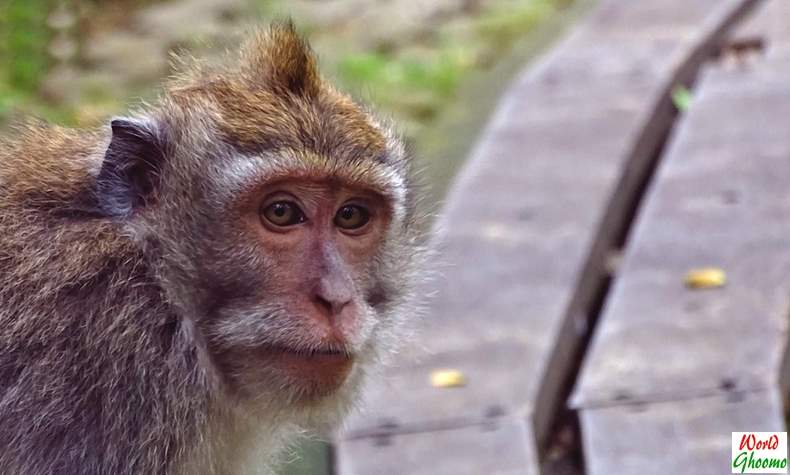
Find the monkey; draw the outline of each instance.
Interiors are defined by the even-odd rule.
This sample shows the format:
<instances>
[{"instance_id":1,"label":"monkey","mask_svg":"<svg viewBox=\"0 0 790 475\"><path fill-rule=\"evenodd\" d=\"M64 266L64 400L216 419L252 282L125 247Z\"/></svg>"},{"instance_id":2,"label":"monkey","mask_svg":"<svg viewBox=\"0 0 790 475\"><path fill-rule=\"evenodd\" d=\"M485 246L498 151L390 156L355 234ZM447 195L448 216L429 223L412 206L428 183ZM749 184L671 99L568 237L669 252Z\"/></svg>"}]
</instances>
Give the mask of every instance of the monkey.
<instances>
[{"instance_id":1,"label":"monkey","mask_svg":"<svg viewBox=\"0 0 790 475\"><path fill-rule=\"evenodd\" d=\"M94 129L72 129L36 121L20 124L0 144L0 472L7 474L221 474L272 473L286 448L304 432L331 432L358 403L364 382L398 347L412 318L421 312L427 245L424 207L414 163L394 125L334 86L318 72L317 57L289 20L258 30L221 66L183 60L177 73L163 83L158 99Z\"/></svg>"}]
</instances>

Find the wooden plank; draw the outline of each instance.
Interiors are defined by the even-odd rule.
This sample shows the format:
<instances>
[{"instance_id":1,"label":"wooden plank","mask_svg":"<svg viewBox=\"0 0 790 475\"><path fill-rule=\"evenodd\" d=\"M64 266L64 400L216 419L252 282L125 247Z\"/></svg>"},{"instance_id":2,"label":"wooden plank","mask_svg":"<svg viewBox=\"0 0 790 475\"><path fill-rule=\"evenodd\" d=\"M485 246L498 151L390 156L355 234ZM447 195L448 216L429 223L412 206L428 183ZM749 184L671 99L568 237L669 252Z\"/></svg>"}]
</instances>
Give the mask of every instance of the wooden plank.
<instances>
[{"instance_id":1,"label":"wooden plank","mask_svg":"<svg viewBox=\"0 0 790 475\"><path fill-rule=\"evenodd\" d=\"M351 475L477 475L481 474L502 475L521 475L534 472L537 468L532 465L536 458L528 437L526 420L509 420L491 419L488 423L456 429L425 433L396 434L380 437L369 437L350 440L341 446L337 455L340 461L339 472Z\"/></svg>"},{"instance_id":2,"label":"wooden plank","mask_svg":"<svg viewBox=\"0 0 790 475\"><path fill-rule=\"evenodd\" d=\"M761 64L748 70L728 71L713 69L703 78L688 116L684 119L668 151L636 225L618 277L587 356L573 405L587 407L627 400L651 401L714 393L731 386L752 389L768 388L776 383L787 330L787 316L790 311L790 250L786 240L790 233L790 163L790 89L786 88L790 64ZM727 271L729 282L725 289L693 291L683 287L683 276L690 267L719 266Z\"/></svg>"},{"instance_id":3,"label":"wooden plank","mask_svg":"<svg viewBox=\"0 0 790 475\"><path fill-rule=\"evenodd\" d=\"M507 414L523 414L524 395L529 389L528 382L523 378L514 377L514 364L518 363L521 370L528 362L533 351L521 338L479 344L473 348L464 348L432 354L415 363L393 369L382 384L372 388L371 399L384 400L391 395L401 395L415 404L395 404L385 410L377 407L366 416L366 424L349 430L347 436L359 437L364 435L417 430L430 430L479 423L491 417ZM438 368L454 368L463 372L468 382L465 387L440 389L432 387L430 383L431 371ZM426 404L416 404L422 400Z\"/></svg>"},{"instance_id":4,"label":"wooden plank","mask_svg":"<svg viewBox=\"0 0 790 475\"><path fill-rule=\"evenodd\" d=\"M509 94L450 197L440 225L444 230L443 260L454 264L439 285L439 292L420 345L430 345L433 353L470 351L470 361L478 357L480 348L516 340L534 354L519 361L521 373L532 382L523 394L528 401L534 394L541 366L550 351L599 224L639 134L646 125L666 85L672 84L681 59L680 51L688 51L703 35L690 33L671 44L661 40L668 54L657 56L652 48L643 48L644 55L633 61L662 63L663 77L653 73L634 83L632 75L600 71L600 78L582 77L579 83L547 81L546 76L554 73L553 63L562 63L565 55L551 56L521 80ZM387 414L403 409L404 416L421 407L428 407L434 418L445 418L446 394L434 391L433 399L442 399L441 404L422 404L425 393L413 396L411 390L395 396L392 388L384 386L380 391L373 389L373 406ZM706 11L719 18L732 11L739 2L723 3L711 0ZM351 426L361 428L375 424L368 415ZM594 42L590 37L573 37L581 49ZM425 386L425 373L416 372L417 381L407 387ZM392 373L406 372L415 365L406 360ZM425 419L421 413L400 422L418 424ZM689 24L700 23L700 18L682 15ZM619 55L600 50L596 57ZM678 8L662 0L665 8ZM646 162L649 157L640 156L638 161ZM473 262L475 266L462 266L464 262Z\"/></svg>"},{"instance_id":5,"label":"wooden plank","mask_svg":"<svg viewBox=\"0 0 790 475\"><path fill-rule=\"evenodd\" d=\"M750 1L696 0L691 8L685 0L607 1L573 34L537 64L524 73L505 96L498 111L451 192L438 226L443 237L442 259L447 265L422 336L367 394L366 411L352 419L344 439L339 440L339 474L357 463L386 464L361 438L379 438L381 434L420 433L420 437L434 437L439 429L456 430L487 421L491 414L527 421L527 441L538 448L546 437L564 379L573 363L574 350L584 336L585 313L605 275L605 255L625 224L630 198L634 197L671 120L672 110L666 93L676 82L684 80L712 47L724 28ZM464 389L445 390L429 387L430 370L447 367L465 370L470 381ZM468 457L481 466L498 463L469 443ZM409 436L400 447L396 459L418 449L416 435ZM535 460L530 459L519 473L534 473ZM434 455L453 457L436 449Z\"/></svg>"},{"instance_id":6,"label":"wooden plank","mask_svg":"<svg viewBox=\"0 0 790 475\"><path fill-rule=\"evenodd\" d=\"M587 455L585 463L587 475L719 475L731 473L731 431L783 431L781 398L778 391L765 391L737 393L685 400L639 405L627 405L583 410L580 414L583 442Z\"/></svg>"},{"instance_id":7,"label":"wooden plank","mask_svg":"<svg viewBox=\"0 0 790 475\"><path fill-rule=\"evenodd\" d=\"M682 119L663 159L633 231L619 273L586 358L572 404L580 410L586 464L590 474L727 474L730 456L730 432L744 430L785 430L779 378L787 368L786 347L790 309L790 248L786 245L790 229L790 122L789 61L766 57L733 70L712 66L700 80L689 114ZM697 291L684 288L683 276L690 267L719 266L727 272L728 282L725 288Z\"/></svg>"}]
</instances>

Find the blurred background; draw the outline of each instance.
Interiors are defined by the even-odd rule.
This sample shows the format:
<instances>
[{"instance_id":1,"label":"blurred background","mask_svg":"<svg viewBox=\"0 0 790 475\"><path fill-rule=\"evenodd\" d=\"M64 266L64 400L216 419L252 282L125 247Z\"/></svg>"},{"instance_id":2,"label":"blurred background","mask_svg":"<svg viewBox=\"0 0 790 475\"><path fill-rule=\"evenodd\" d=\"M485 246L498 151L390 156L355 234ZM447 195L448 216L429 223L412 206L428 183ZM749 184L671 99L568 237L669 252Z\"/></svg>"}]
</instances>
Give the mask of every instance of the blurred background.
<instances>
[{"instance_id":1,"label":"blurred background","mask_svg":"<svg viewBox=\"0 0 790 475\"><path fill-rule=\"evenodd\" d=\"M450 180L467 154L508 82L519 69L553 40L586 9L591 0L131 0L0 0L0 135L15 121L33 116L67 126L94 127L140 102L155 100L161 80L169 74L171 53L185 51L207 60L236 48L245 31L275 19L292 18L318 53L322 70L341 88L397 120L419 162L436 204L440 202ZM292 474L325 472L328 450L318 440L301 448L283 471Z\"/></svg>"},{"instance_id":2,"label":"blurred background","mask_svg":"<svg viewBox=\"0 0 790 475\"><path fill-rule=\"evenodd\" d=\"M495 100L515 71L559 34L589 0L153 0L0 0L0 132L16 119L32 115L69 126L96 126L140 101L155 99L159 82L170 73L170 54L184 50L209 59L237 46L245 31L274 19L291 17L318 53L323 71L340 87L397 119L425 170L426 180L438 199L495 104Z\"/></svg>"}]
</instances>

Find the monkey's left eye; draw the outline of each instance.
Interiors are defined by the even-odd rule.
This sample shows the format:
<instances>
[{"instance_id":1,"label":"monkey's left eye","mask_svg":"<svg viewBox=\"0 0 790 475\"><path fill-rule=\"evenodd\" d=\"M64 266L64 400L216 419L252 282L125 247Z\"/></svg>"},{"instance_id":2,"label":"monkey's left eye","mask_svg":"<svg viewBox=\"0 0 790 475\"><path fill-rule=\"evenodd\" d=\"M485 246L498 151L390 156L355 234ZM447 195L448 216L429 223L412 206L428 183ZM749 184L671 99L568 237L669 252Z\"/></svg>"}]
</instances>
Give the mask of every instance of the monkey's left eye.
<instances>
[{"instance_id":1,"label":"monkey's left eye","mask_svg":"<svg viewBox=\"0 0 790 475\"><path fill-rule=\"evenodd\" d=\"M304 214L296 204L286 201L280 201L267 205L262 211L262 215L267 221L276 226L281 227L290 226L304 222L305 218Z\"/></svg>"},{"instance_id":2,"label":"monkey's left eye","mask_svg":"<svg viewBox=\"0 0 790 475\"><path fill-rule=\"evenodd\" d=\"M342 229L349 230L355 230L361 228L370 221L370 213L366 208L356 205L345 205L339 209L335 216L334 221L335 225Z\"/></svg>"}]
</instances>

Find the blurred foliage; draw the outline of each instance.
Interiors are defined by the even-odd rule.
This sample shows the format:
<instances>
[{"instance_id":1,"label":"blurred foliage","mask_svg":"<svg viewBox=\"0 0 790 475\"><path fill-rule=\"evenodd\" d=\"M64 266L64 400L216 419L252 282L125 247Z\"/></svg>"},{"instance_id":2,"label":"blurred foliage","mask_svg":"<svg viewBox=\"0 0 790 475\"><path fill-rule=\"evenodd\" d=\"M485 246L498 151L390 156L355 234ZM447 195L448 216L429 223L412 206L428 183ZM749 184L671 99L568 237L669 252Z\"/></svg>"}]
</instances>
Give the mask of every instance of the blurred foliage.
<instances>
[{"instance_id":1,"label":"blurred foliage","mask_svg":"<svg viewBox=\"0 0 790 475\"><path fill-rule=\"evenodd\" d=\"M375 103L419 121L429 119L435 115L440 104L453 96L458 86L465 67L463 53L451 51L439 51L430 62L423 58L407 55L400 57L374 52L351 54L343 58L338 65L338 70L346 88L354 90L367 89L372 96Z\"/></svg>"},{"instance_id":2,"label":"blurred foliage","mask_svg":"<svg viewBox=\"0 0 790 475\"><path fill-rule=\"evenodd\" d=\"M9 87L15 89L21 93L30 93L34 92L39 80L47 70L48 60L46 53L49 36L46 24L46 16L49 6L49 0L14 0L5 5L6 12L3 24L5 34L3 51L6 68L5 81Z\"/></svg>"},{"instance_id":3,"label":"blurred foliage","mask_svg":"<svg viewBox=\"0 0 790 475\"><path fill-rule=\"evenodd\" d=\"M15 107L21 109L29 108L38 110L41 104L37 104L37 89L50 64L47 48L50 36L46 22L48 13L51 7L51 0L7 0L0 4L0 121L6 119Z\"/></svg>"},{"instance_id":4,"label":"blurred foliage","mask_svg":"<svg viewBox=\"0 0 790 475\"><path fill-rule=\"evenodd\" d=\"M381 41L360 40L360 35L346 35L349 29L364 30L365 26L350 21L341 28L310 16L293 7L297 2L282 0L249 0L251 10L257 18L292 17L299 27L310 36L321 56L323 66L341 87L376 104L379 109L392 115L402 123L408 135L414 137L456 100L459 89L471 73L491 68L504 57L516 42L558 11L570 5L574 0L526 0L470 1L471 9L453 13L420 26L420 31ZM22 112L69 124L84 123L83 116L91 117L105 109L119 107L133 95L146 94L138 90L114 90L92 93L90 85L86 86L78 107L42 92L41 84L53 62L48 53L52 32L47 23L49 13L58 5L58 0L3 0L0 5L0 123ZM162 1L150 0L61 0L75 10L90 12L87 26L80 23L80 34L93 28L90 22L97 23L120 12L128 19L128 12ZM158 78L151 78L149 89Z\"/></svg>"},{"instance_id":5,"label":"blurred foliage","mask_svg":"<svg viewBox=\"0 0 790 475\"><path fill-rule=\"evenodd\" d=\"M52 56L51 51L53 32L51 15L58 6L62 6L78 15L83 10L95 11L110 6L117 9L138 7L158 0L0 0L0 127L17 117L34 116L69 125L75 125L78 112L73 107L43 93L42 85L55 61ZM83 26L78 23L77 30ZM75 31L77 35L83 32ZM90 104L84 106L89 108Z\"/></svg>"},{"instance_id":6,"label":"blurred foliage","mask_svg":"<svg viewBox=\"0 0 790 475\"><path fill-rule=\"evenodd\" d=\"M574 0L500 0L485 2L471 2L479 5L471 11L426 25L425 29L396 40L375 41L345 44L334 39L322 49L320 27L296 16L297 24L304 29L316 33L316 47L325 61L324 67L334 74L341 87L361 95L384 111L393 114L406 129L408 135L413 136L427 125L457 98L458 91L470 74L492 68L509 53L514 44L559 11L570 6ZM269 0L257 0L264 13L276 16L291 16L295 13L287 7L288 3Z\"/></svg>"}]
</instances>

